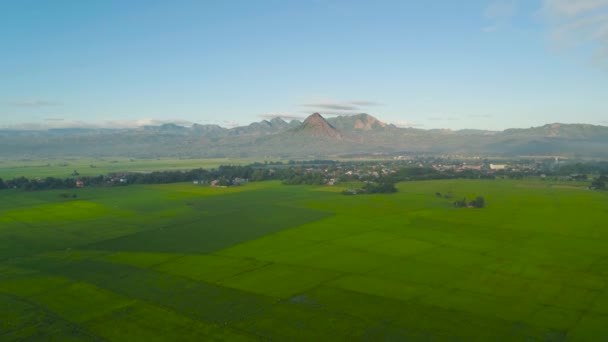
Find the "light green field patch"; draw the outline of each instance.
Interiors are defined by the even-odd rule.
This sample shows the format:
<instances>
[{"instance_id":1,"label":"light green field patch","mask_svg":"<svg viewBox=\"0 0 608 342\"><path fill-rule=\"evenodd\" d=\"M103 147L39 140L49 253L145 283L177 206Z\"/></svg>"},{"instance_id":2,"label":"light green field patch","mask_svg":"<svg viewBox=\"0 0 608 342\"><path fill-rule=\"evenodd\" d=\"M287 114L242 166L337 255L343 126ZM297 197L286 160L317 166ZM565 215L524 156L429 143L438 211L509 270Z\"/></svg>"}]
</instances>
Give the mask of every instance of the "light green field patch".
<instances>
[{"instance_id":1,"label":"light green field patch","mask_svg":"<svg viewBox=\"0 0 608 342\"><path fill-rule=\"evenodd\" d=\"M31 275L35 273L37 273L37 271L27 269L23 268L5 265L0 265L0 279L19 278L25 277Z\"/></svg>"},{"instance_id":2,"label":"light green field patch","mask_svg":"<svg viewBox=\"0 0 608 342\"><path fill-rule=\"evenodd\" d=\"M608 286L608 279L593 272L585 271L570 271L559 267L543 265L524 265L521 271L521 276L536 279L547 282L563 284L565 285L593 290L599 290L604 289L607 284Z\"/></svg>"},{"instance_id":3,"label":"light green field patch","mask_svg":"<svg viewBox=\"0 0 608 342\"><path fill-rule=\"evenodd\" d=\"M179 199L204 196L213 196L237 193L248 191L252 191L263 188L269 188L270 182L265 183L257 182L253 183L249 183L243 186L219 187L214 187L203 185L198 185L190 183L167 184L153 185L144 185L143 188L147 188L159 191L165 192L167 198L175 199ZM280 183L274 182L278 185Z\"/></svg>"},{"instance_id":4,"label":"light green field patch","mask_svg":"<svg viewBox=\"0 0 608 342\"><path fill-rule=\"evenodd\" d=\"M495 296L526 300L532 302L552 305L556 305L559 300L559 294L562 290L562 286L558 284L548 283L531 279L522 278L518 276L495 273L478 270L469 274L465 277L451 281L445 286L463 290Z\"/></svg>"},{"instance_id":5,"label":"light green field patch","mask_svg":"<svg viewBox=\"0 0 608 342\"><path fill-rule=\"evenodd\" d=\"M467 276L469 272L444 265L435 265L422 262L415 260L404 260L400 262L386 265L369 273L370 276L379 276L385 278L389 278L433 286L442 286L456 279L461 279Z\"/></svg>"},{"instance_id":6,"label":"light green field patch","mask_svg":"<svg viewBox=\"0 0 608 342\"><path fill-rule=\"evenodd\" d=\"M541 306L531 303L504 298L496 297L467 291L436 288L425 293L419 300L422 304L435 306L447 309L470 313L480 315L487 315L497 318L514 322L519 321L527 321L539 310Z\"/></svg>"},{"instance_id":7,"label":"light green field patch","mask_svg":"<svg viewBox=\"0 0 608 342\"><path fill-rule=\"evenodd\" d=\"M59 315L71 321L79 322L83 322L96 317L101 316L114 310L128 305L134 302L134 300L126 297L120 296L112 292L102 289L90 284L80 282L70 284L35 296L30 299L35 302L43 305Z\"/></svg>"},{"instance_id":8,"label":"light green field patch","mask_svg":"<svg viewBox=\"0 0 608 342\"><path fill-rule=\"evenodd\" d=\"M430 228L426 226L422 227L419 227L420 221L416 220L405 228L392 226L383 226L378 228L379 231L386 232L421 241L438 244L446 244L455 240L458 235L458 232L451 229L437 229L440 227Z\"/></svg>"},{"instance_id":9,"label":"light green field patch","mask_svg":"<svg viewBox=\"0 0 608 342\"><path fill-rule=\"evenodd\" d=\"M134 304L121 308L103 316L87 322L84 327L107 340L114 341L166 341L168 336L175 341L246 341L251 339L246 336L227 328L220 328L214 325L190 318L160 307L139 301Z\"/></svg>"},{"instance_id":10,"label":"light green field patch","mask_svg":"<svg viewBox=\"0 0 608 342\"><path fill-rule=\"evenodd\" d=\"M372 231L373 227L365 220L358 219L349 215L344 215L346 216L334 217L310 223L291 229L281 232L281 236L284 237L316 241L328 241L348 237L354 234L362 233Z\"/></svg>"},{"instance_id":11,"label":"light green field patch","mask_svg":"<svg viewBox=\"0 0 608 342\"><path fill-rule=\"evenodd\" d=\"M252 240L219 251L215 254L221 255L246 258L259 257L280 252L311 246L318 244L318 242L286 237L283 231L275 234L269 235L258 239Z\"/></svg>"},{"instance_id":12,"label":"light green field patch","mask_svg":"<svg viewBox=\"0 0 608 342\"><path fill-rule=\"evenodd\" d=\"M542 268L550 267L557 268L570 272L577 272L584 273L591 268L598 259L594 256L577 253L568 252L561 249L555 249L545 248L541 245L530 247L514 245L488 252L486 255L498 259L510 259L516 264L522 264L528 267L533 266L533 267Z\"/></svg>"},{"instance_id":13,"label":"light green field patch","mask_svg":"<svg viewBox=\"0 0 608 342\"><path fill-rule=\"evenodd\" d=\"M379 243L392 240L399 238L398 235L376 231L370 231L359 234L357 234L338 239L332 240L331 243L336 245L349 247L358 248L364 247L375 243Z\"/></svg>"},{"instance_id":14,"label":"light green field patch","mask_svg":"<svg viewBox=\"0 0 608 342\"><path fill-rule=\"evenodd\" d=\"M495 238L488 238L483 236L479 236L479 233L471 232L463 233L461 230L461 233L448 240L443 242L447 246L469 251L476 253L484 252L497 249L501 247L506 243L503 240ZM447 223L445 224L451 226L457 230L462 227L454 224Z\"/></svg>"},{"instance_id":15,"label":"light green field patch","mask_svg":"<svg viewBox=\"0 0 608 342\"><path fill-rule=\"evenodd\" d=\"M150 267L161 264L171 259L182 257L179 255L167 253L156 253L122 252L118 252L106 256L103 259L108 261L126 264L138 267Z\"/></svg>"},{"instance_id":16,"label":"light green field patch","mask_svg":"<svg viewBox=\"0 0 608 342\"><path fill-rule=\"evenodd\" d=\"M90 219L103 216L108 213L110 209L100 204L94 202L78 200L80 201L73 201L60 203L56 203L39 206L26 209L19 209L7 211L0 217L0 221L5 220L3 217L17 221L28 223L43 222L66 221L76 221Z\"/></svg>"},{"instance_id":17,"label":"light green field patch","mask_svg":"<svg viewBox=\"0 0 608 342\"><path fill-rule=\"evenodd\" d=\"M85 250L81 250L67 249L62 251L56 251L45 253L40 254L36 257L52 258L68 260L79 260L91 258L95 258L102 257L109 253L105 251Z\"/></svg>"},{"instance_id":18,"label":"light green field patch","mask_svg":"<svg viewBox=\"0 0 608 342\"><path fill-rule=\"evenodd\" d=\"M297 266L276 264L272 264L231 278L226 279L220 282L221 285L254 293L285 299L297 294L304 292L328 280L336 277L341 274L336 272Z\"/></svg>"},{"instance_id":19,"label":"light green field patch","mask_svg":"<svg viewBox=\"0 0 608 342\"><path fill-rule=\"evenodd\" d=\"M34 277L30 277L4 280L0 282L0 292L7 293L22 297L28 297L52 290L70 283L70 280L65 278L53 276L36 276Z\"/></svg>"},{"instance_id":20,"label":"light green field patch","mask_svg":"<svg viewBox=\"0 0 608 342\"><path fill-rule=\"evenodd\" d=\"M215 283L223 279L235 276L242 273L251 271L267 265L269 265L269 263L252 259L246 259L213 255L189 255L165 262L155 267L154 269L164 273L186 277L194 280Z\"/></svg>"},{"instance_id":21,"label":"light green field patch","mask_svg":"<svg viewBox=\"0 0 608 342\"><path fill-rule=\"evenodd\" d=\"M429 243L417 240L406 238L398 238L390 240L369 245L369 246L362 247L362 249L373 252L399 257L406 257L421 253L422 252L437 247L436 245Z\"/></svg>"},{"instance_id":22,"label":"light green field patch","mask_svg":"<svg viewBox=\"0 0 608 342\"><path fill-rule=\"evenodd\" d=\"M258 259L276 263L305 266L316 268L332 270L340 272L354 273L361 274L388 264L395 263L398 259L385 255L377 253L373 253L352 248L337 246L330 244L320 244L312 246L256 257Z\"/></svg>"},{"instance_id":23,"label":"light green field patch","mask_svg":"<svg viewBox=\"0 0 608 342\"><path fill-rule=\"evenodd\" d=\"M331 281L325 284L326 286L330 286L352 291L373 295L407 301L420 295L428 289L425 286L408 284L404 282L394 280L355 275L347 275Z\"/></svg>"},{"instance_id":24,"label":"light green field patch","mask_svg":"<svg viewBox=\"0 0 608 342\"><path fill-rule=\"evenodd\" d=\"M460 268L477 267L493 262L495 259L486 256L479 253L448 247L439 247L424 251L414 256L415 259L432 264L447 265Z\"/></svg>"},{"instance_id":25,"label":"light green field patch","mask_svg":"<svg viewBox=\"0 0 608 342\"><path fill-rule=\"evenodd\" d=\"M216 168L222 165L245 165L260 160L244 159L221 158L187 159L155 158L137 159L121 157L113 158L60 158L25 160L0 160L0 174L4 180L24 176L29 178L46 177L56 177L61 178L70 177L73 170L77 170L82 176L96 176L116 172L142 172L176 170L189 170L201 168Z\"/></svg>"}]
</instances>

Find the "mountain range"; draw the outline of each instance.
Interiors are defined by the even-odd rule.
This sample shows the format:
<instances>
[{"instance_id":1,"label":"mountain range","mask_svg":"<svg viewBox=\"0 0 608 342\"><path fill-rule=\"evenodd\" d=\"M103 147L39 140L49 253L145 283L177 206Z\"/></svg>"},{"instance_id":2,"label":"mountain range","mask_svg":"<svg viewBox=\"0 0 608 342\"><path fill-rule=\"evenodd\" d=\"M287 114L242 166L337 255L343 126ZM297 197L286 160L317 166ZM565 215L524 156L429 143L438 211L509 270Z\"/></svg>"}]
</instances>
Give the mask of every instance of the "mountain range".
<instances>
[{"instance_id":1,"label":"mountain range","mask_svg":"<svg viewBox=\"0 0 608 342\"><path fill-rule=\"evenodd\" d=\"M556 123L524 129L509 129L502 131L472 130L428 130L413 128L403 128L383 122L368 114L332 117L327 119L315 112L302 122L294 120L288 122L280 118L252 123L246 126L227 128L216 125L194 125L187 127L174 124L167 124L129 129L102 129L80 128L52 129L44 131L10 130L0 130L0 157L5 158L88 156L118 156L148 158L153 157L164 157L199 158L212 157L319 158L338 157L351 155L425 153L481 155L552 155L608 158L608 127L585 124L564 124Z\"/></svg>"}]
</instances>

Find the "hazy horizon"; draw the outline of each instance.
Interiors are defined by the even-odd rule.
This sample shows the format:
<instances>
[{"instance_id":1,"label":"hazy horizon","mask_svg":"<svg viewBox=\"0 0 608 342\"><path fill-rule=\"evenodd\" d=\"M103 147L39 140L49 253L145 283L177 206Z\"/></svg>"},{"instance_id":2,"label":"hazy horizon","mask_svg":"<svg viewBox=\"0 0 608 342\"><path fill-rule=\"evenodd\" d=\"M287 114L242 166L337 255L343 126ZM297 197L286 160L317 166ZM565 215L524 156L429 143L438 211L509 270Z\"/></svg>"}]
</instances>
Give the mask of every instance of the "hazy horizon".
<instances>
[{"instance_id":1,"label":"hazy horizon","mask_svg":"<svg viewBox=\"0 0 608 342\"><path fill-rule=\"evenodd\" d=\"M310 0L296 2L266 1L254 2L237 1L213 3L192 1L164 2L84 2L70 1L48 2L24 1L3 3L0 15L0 42L3 48L0 65L0 127L130 127L171 122L181 124L217 124L224 127L240 126L276 116L301 120L315 111L327 116L366 112L385 122L407 127L498 130L539 126L553 122L607 125L608 102L604 100L608 89L608 0L476 1L427 1L423 2Z\"/></svg>"},{"instance_id":2,"label":"hazy horizon","mask_svg":"<svg viewBox=\"0 0 608 342\"><path fill-rule=\"evenodd\" d=\"M296 121L299 122L306 120L307 116L297 117L285 117L278 115L260 116L256 121L240 124L233 124L224 122L214 123L204 123L179 120L160 120L147 118L131 121L107 121L97 122L75 121L66 121L62 119L48 119L41 123L37 123L29 122L11 125L0 126L0 130L31 131L44 131L54 129L134 129L148 127L158 127L167 124L172 124L188 128L197 125L211 125L229 129L241 127L245 127L256 122L269 121L279 118L286 122ZM510 129L525 129L557 124L570 125L574 125L579 124L588 125L587 123L573 122L548 122L537 126L519 127L508 127L504 129L496 129L474 128L422 127L418 125L412 125L386 122L379 118L367 113L354 114L337 116L338 115L323 115L325 119L330 119L334 117L345 117L353 115L370 115L375 118L384 123L391 124L399 128L414 128L426 130L452 130L457 131L471 129L485 131L494 131L498 132ZM594 126L603 126L608 127L608 124L598 124Z\"/></svg>"}]
</instances>

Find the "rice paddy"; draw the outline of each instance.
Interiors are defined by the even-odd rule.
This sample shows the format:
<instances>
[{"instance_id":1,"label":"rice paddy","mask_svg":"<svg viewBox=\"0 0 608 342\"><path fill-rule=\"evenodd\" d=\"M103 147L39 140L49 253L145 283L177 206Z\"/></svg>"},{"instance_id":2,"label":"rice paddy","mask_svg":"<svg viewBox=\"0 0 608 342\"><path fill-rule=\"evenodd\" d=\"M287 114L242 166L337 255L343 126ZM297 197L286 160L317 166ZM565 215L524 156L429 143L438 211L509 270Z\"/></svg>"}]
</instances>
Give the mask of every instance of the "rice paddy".
<instances>
[{"instance_id":1,"label":"rice paddy","mask_svg":"<svg viewBox=\"0 0 608 342\"><path fill-rule=\"evenodd\" d=\"M397 194L342 196L338 187L285 186L275 182L251 183L243 187L215 188L186 184L76 189L77 198L61 198L62 191L29 192L0 191L0 341L114 341L199 340L347 341L608 341L608 194L577 187L563 187L540 180L453 180L399 183ZM455 208L451 200L435 195L451 193L454 198L485 196L486 209Z\"/></svg>"}]
</instances>

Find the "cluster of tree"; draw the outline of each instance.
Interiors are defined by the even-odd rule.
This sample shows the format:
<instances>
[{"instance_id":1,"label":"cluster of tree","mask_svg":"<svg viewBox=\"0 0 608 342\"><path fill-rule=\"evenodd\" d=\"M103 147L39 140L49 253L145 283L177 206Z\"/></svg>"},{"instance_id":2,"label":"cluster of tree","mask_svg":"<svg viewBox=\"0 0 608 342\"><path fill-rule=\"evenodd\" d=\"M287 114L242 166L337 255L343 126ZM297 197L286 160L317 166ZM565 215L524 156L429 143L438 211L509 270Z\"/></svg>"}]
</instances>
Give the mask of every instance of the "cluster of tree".
<instances>
[{"instance_id":1,"label":"cluster of tree","mask_svg":"<svg viewBox=\"0 0 608 342\"><path fill-rule=\"evenodd\" d=\"M302 184L309 185L322 185L326 183L326 179L322 172L308 172L301 170L291 170L294 172L283 172L275 177L281 177L283 184L288 185L298 185Z\"/></svg>"},{"instance_id":2,"label":"cluster of tree","mask_svg":"<svg viewBox=\"0 0 608 342\"><path fill-rule=\"evenodd\" d=\"M485 206L485 201L484 197L480 196L479 196L474 199L470 201L468 201L468 203L466 198L461 199L463 200L458 200L454 202L454 206L458 208L464 208L462 207L471 208L484 208Z\"/></svg>"},{"instance_id":3,"label":"cluster of tree","mask_svg":"<svg viewBox=\"0 0 608 342\"><path fill-rule=\"evenodd\" d=\"M50 190L57 189L71 189L79 186L112 186L132 184L160 184L196 181L208 182L218 179L220 184L233 184L233 180L238 178L247 179L264 180L268 178L269 173L265 170L260 171L249 166L220 166L219 168L210 170L200 169L196 169L188 171L159 171L148 173L132 173L120 174L114 173L104 176L81 176L77 178L66 178L64 179L52 177L31 179L24 177L20 177L5 181L0 178L0 189L18 189L28 191Z\"/></svg>"},{"instance_id":4,"label":"cluster of tree","mask_svg":"<svg viewBox=\"0 0 608 342\"><path fill-rule=\"evenodd\" d=\"M25 190L70 189L82 184L86 186L109 186L133 184L157 184L196 181L202 183L210 183L215 180L217 185L234 185L240 179L251 181L279 180L288 185L302 184L311 185L327 184L334 180L338 182L357 181L366 181L366 186L355 191L361 193L389 193L397 191L395 187L396 182L462 178L469 179L494 178L498 176L517 178L529 175L503 170L490 174L484 171L469 169L458 172L454 170L439 170L429 167L415 167L411 165L383 164L368 161L356 162L339 162L331 160L311 160L307 161L272 162L254 163L246 166L230 165L223 165L215 169L197 169L186 171L158 171L147 173L119 173L92 177L80 176L75 170L71 178L62 179L50 177L42 179L29 179L22 177L6 181L0 180L0 189L13 188ZM577 170L582 171L589 167L596 171L608 166L608 164L597 163L590 166L583 164L573 164L571 171ZM606 176L602 176L592 182L592 188L605 189Z\"/></svg>"},{"instance_id":5,"label":"cluster of tree","mask_svg":"<svg viewBox=\"0 0 608 342\"><path fill-rule=\"evenodd\" d=\"M395 186L395 182L394 182L390 180L384 180L380 182L368 182L363 186L364 193L374 194L381 193L393 193L397 192L397 188Z\"/></svg>"},{"instance_id":6,"label":"cluster of tree","mask_svg":"<svg viewBox=\"0 0 608 342\"><path fill-rule=\"evenodd\" d=\"M590 189L595 190L606 190L607 188L606 183L608 183L608 176L604 175L601 175L593 180L590 186Z\"/></svg>"},{"instance_id":7,"label":"cluster of tree","mask_svg":"<svg viewBox=\"0 0 608 342\"><path fill-rule=\"evenodd\" d=\"M348 189L343 191L342 194L345 195L369 194L392 193L398 192L396 186L395 188L395 183L391 181L384 180L380 182L366 182L364 186L359 189Z\"/></svg>"},{"instance_id":8,"label":"cluster of tree","mask_svg":"<svg viewBox=\"0 0 608 342\"><path fill-rule=\"evenodd\" d=\"M28 191L53 190L54 189L71 189L77 187L77 180L72 178L61 179L61 178L50 177L35 179L29 179L25 177L20 177L5 181L0 178L0 189L18 189ZM99 176L95 177L82 177L81 181L91 185L98 185L103 184L104 178L103 176Z\"/></svg>"},{"instance_id":9,"label":"cluster of tree","mask_svg":"<svg viewBox=\"0 0 608 342\"><path fill-rule=\"evenodd\" d=\"M585 174L608 174L608 161L590 161L589 162L581 163L582 162L561 165L557 168L551 173L558 175Z\"/></svg>"},{"instance_id":10,"label":"cluster of tree","mask_svg":"<svg viewBox=\"0 0 608 342\"><path fill-rule=\"evenodd\" d=\"M149 173L130 173L122 175L118 174L112 174L108 176L112 179L121 178L125 180L122 184L162 184L184 182L197 181L208 182L215 179L226 182L231 181L236 178L251 179L255 172L254 167L248 166L223 165L218 168L209 170L200 168L187 171L157 171Z\"/></svg>"},{"instance_id":11,"label":"cluster of tree","mask_svg":"<svg viewBox=\"0 0 608 342\"><path fill-rule=\"evenodd\" d=\"M440 179L495 179L495 176L478 170L469 169L458 172L451 170L440 171L429 167L406 167L397 169L396 172L389 176L394 182L409 181L437 180Z\"/></svg>"}]
</instances>

